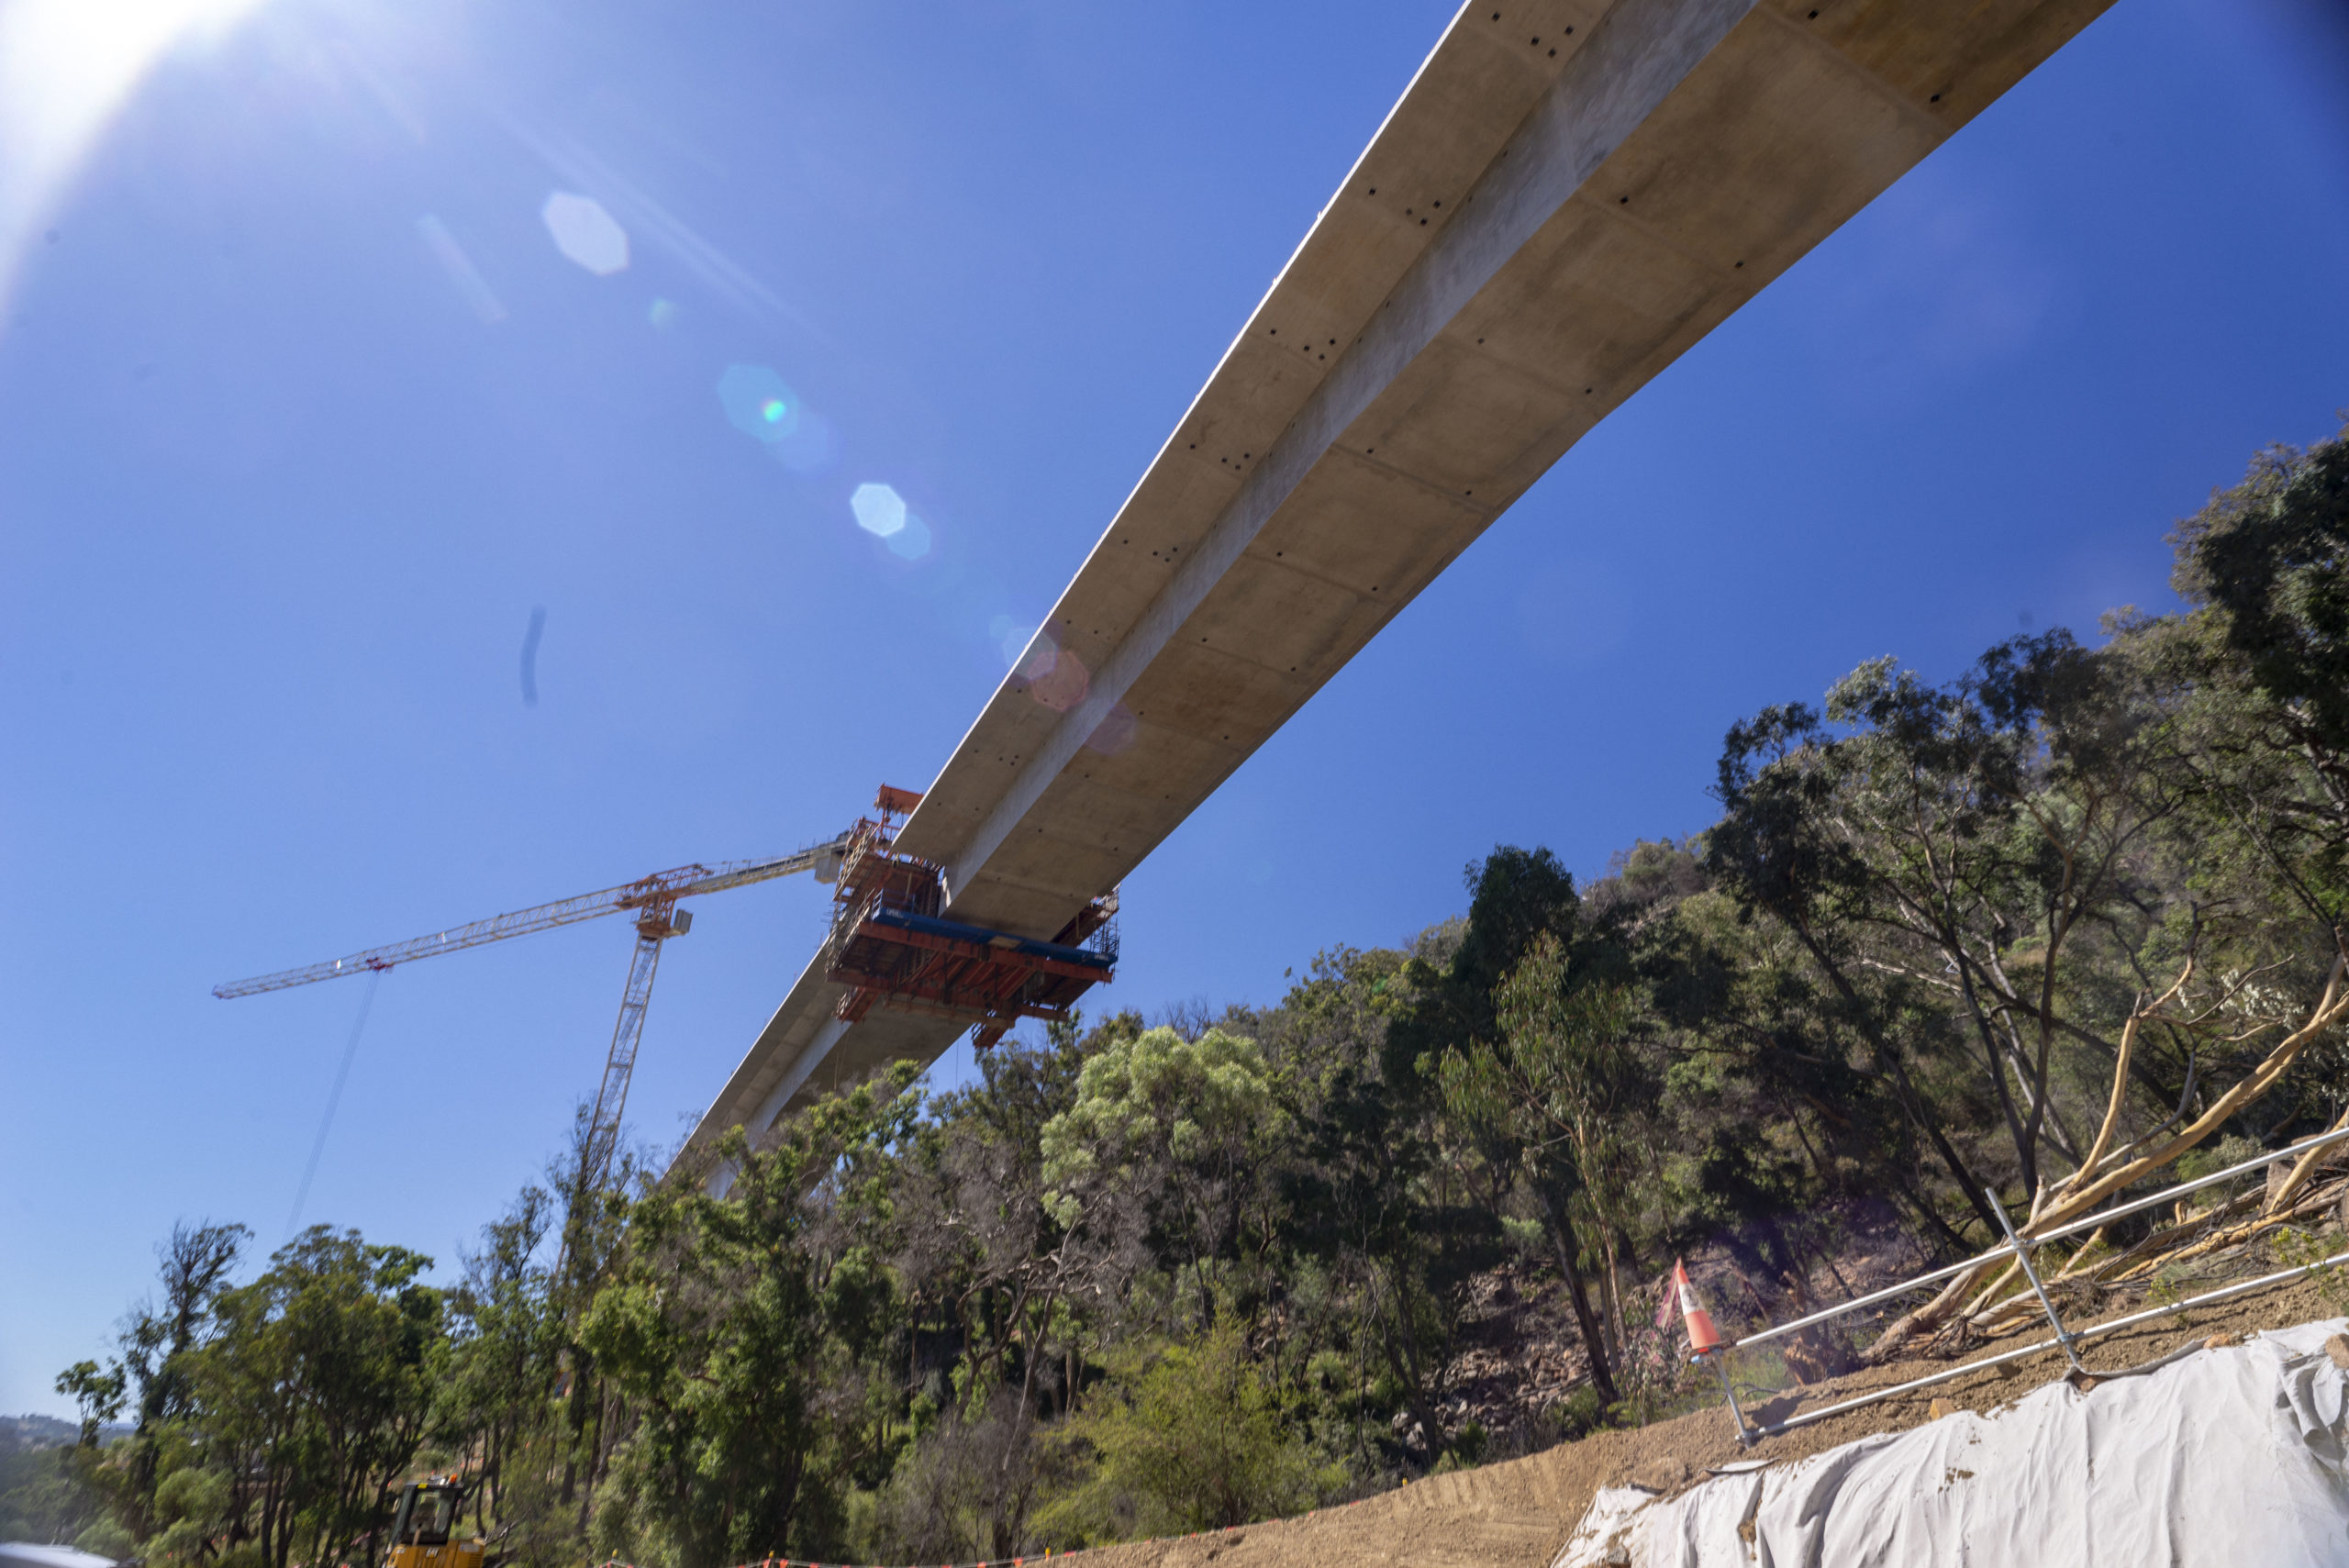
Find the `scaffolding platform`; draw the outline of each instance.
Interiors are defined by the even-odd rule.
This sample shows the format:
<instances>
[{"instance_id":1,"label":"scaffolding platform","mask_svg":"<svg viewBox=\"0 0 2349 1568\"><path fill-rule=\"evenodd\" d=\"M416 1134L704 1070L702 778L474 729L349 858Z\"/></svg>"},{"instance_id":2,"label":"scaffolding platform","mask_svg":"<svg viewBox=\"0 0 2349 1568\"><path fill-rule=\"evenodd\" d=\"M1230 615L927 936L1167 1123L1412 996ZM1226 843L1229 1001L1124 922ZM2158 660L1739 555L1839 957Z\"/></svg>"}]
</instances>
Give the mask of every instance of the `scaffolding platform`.
<instances>
[{"instance_id":1,"label":"scaffolding platform","mask_svg":"<svg viewBox=\"0 0 2349 1568\"><path fill-rule=\"evenodd\" d=\"M977 1049L988 1049L1021 1018L1063 1019L1091 986L1115 979L1117 891L1097 897L1049 942L957 921L945 917L941 869L925 861L894 853L895 817L918 800L910 792L885 789L877 803L879 820L861 820L852 831L836 887L836 916L826 946L826 976L848 988L835 1008L840 1018L854 1023L878 1005L971 1021Z\"/></svg>"}]
</instances>

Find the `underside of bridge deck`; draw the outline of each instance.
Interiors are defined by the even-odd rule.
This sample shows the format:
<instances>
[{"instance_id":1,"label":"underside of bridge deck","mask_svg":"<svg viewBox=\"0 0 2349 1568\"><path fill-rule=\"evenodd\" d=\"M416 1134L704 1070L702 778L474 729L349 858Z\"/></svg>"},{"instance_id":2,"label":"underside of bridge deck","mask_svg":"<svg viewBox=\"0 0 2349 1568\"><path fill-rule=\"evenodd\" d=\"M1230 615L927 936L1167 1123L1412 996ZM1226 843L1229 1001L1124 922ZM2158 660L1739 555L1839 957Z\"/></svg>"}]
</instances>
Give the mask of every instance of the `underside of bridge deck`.
<instances>
[{"instance_id":1,"label":"underside of bridge deck","mask_svg":"<svg viewBox=\"0 0 2349 1568\"><path fill-rule=\"evenodd\" d=\"M1046 938L1121 879L1582 435L2092 20L2110 0L1478 0L1457 16L1069 584L1025 657L985 707L902 830L898 849L944 867L949 914L975 926ZM738 1124L761 1136L785 1109L893 1058L935 1059L966 1025L880 1006L852 1026L819 958L801 976L693 1135L696 1146Z\"/></svg>"}]
</instances>

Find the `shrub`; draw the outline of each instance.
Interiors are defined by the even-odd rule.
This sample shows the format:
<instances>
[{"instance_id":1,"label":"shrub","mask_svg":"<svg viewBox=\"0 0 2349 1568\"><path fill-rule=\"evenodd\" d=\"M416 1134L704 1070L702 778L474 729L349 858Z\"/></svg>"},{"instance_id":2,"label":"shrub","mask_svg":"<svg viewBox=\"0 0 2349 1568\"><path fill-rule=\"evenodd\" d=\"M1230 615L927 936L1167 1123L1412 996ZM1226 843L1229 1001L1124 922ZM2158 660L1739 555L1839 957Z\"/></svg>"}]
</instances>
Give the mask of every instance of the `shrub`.
<instances>
[{"instance_id":1,"label":"shrub","mask_svg":"<svg viewBox=\"0 0 2349 1568\"><path fill-rule=\"evenodd\" d=\"M137 1542L128 1530L110 1516L101 1518L79 1534L73 1543L74 1549L118 1562L128 1558L136 1551Z\"/></svg>"},{"instance_id":2,"label":"shrub","mask_svg":"<svg viewBox=\"0 0 2349 1568\"><path fill-rule=\"evenodd\" d=\"M1312 1507L1344 1484L1342 1468L1324 1462L1287 1424L1278 1394L1267 1385L1247 1354L1241 1325L1228 1313L1215 1329L1190 1343L1167 1346L1153 1357L1139 1351L1113 1361L1108 1383L1062 1429L1061 1440L1089 1450L1094 1462L1085 1479L1047 1508L1042 1520L1046 1535L1090 1544L1128 1538L1227 1528Z\"/></svg>"}]
</instances>

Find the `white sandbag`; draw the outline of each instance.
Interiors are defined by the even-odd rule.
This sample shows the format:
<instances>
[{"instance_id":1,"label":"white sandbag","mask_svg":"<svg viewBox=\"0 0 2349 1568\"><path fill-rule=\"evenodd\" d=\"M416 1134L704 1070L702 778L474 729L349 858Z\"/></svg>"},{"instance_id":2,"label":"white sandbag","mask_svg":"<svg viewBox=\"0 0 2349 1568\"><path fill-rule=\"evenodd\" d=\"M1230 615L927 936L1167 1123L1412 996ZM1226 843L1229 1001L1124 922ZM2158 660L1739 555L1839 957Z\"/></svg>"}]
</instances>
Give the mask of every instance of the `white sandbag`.
<instances>
[{"instance_id":1,"label":"white sandbag","mask_svg":"<svg viewBox=\"0 0 2349 1568\"><path fill-rule=\"evenodd\" d=\"M1904 1432L1878 1435L1761 1472L1710 1479L1667 1500L1630 1487L1601 1492L1555 1568L1909 1568L1917 1564L1996 1564L2002 1568L2211 1568L2349 1565L2349 1375L2324 1353L2324 1340L2345 1326L2337 1319L2256 1336L2240 1346L2204 1350L2149 1375L2103 1382L2085 1396L2065 1382L2047 1385L1989 1416L1962 1412Z\"/></svg>"}]
</instances>

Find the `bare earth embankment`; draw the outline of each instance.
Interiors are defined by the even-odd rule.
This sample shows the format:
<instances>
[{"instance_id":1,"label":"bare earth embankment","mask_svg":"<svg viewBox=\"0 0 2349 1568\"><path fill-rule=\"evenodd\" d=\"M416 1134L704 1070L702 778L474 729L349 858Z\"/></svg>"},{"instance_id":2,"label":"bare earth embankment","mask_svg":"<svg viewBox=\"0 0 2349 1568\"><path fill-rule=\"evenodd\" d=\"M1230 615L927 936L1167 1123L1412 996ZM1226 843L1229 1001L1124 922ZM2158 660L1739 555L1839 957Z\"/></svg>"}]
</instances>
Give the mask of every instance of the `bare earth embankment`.
<instances>
[{"instance_id":1,"label":"bare earth embankment","mask_svg":"<svg viewBox=\"0 0 2349 1568\"><path fill-rule=\"evenodd\" d=\"M1869 1435L1920 1425L1936 1396L1961 1409L1989 1411L2010 1403L2068 1370L2059 1352L2052 1351L1877 1403L1763 1441L1751 1454L1739 1450L1726 1408L1716 1407L1633 1430L1605 1431L1526 1457L1424 1480L1355 1504L1219 1533L1118 1545L1084 1554L1093 1568L1354 1568L1393 1564L1419 1568L1549 1568L1598 1490L1683 1466L1694 1481L1709 1467L1744 1459L1794 1460ZM2308 1282L2295 1283L2113 1334L2082 1348L2090 1368L2139 1364L2194 1339L2282 1328L2338 1315ZM1947 1368L1949 1362L1913 1361L1870 1368L1781 1396L1761 1412L1770 1421ZM2133 1304L2103 1315L2108 1320L2136 1309Z\"/></svg>"}]
</instances>

